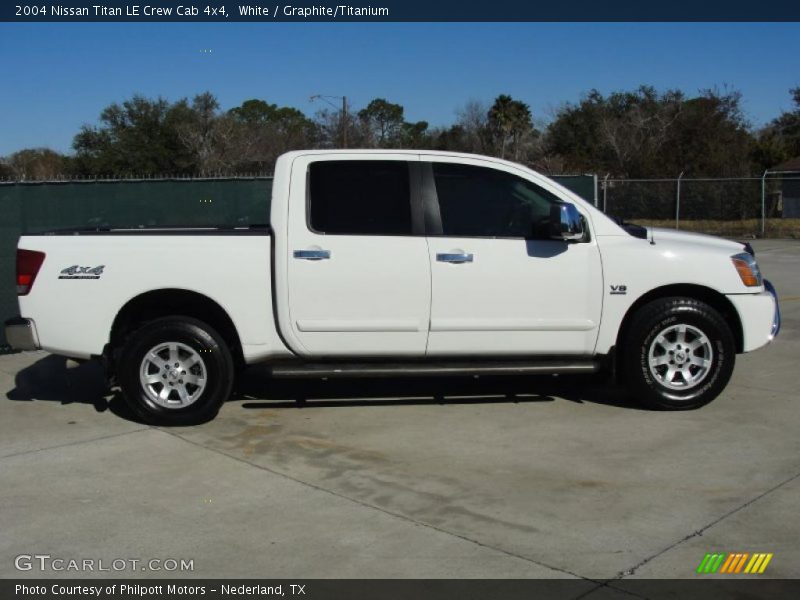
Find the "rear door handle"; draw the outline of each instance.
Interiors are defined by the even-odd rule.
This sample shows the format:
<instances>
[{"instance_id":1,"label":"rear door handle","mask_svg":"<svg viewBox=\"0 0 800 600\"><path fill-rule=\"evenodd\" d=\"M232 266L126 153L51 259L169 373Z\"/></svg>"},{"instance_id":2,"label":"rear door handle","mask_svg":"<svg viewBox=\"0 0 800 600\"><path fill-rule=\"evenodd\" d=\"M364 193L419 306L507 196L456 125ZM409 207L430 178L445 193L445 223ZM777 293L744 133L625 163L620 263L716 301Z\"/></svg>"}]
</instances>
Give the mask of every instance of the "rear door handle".
<instances>
[{"instance_id":1,"label":"rear door handle","mask_svg":"<svg viewBox=\"0 0 800 600\"><path fill-rule=\"evenodd\" d=\"M331 254L329 250L314 249L316 250L293 250L293 257L297 259L312 260L317 260L330 259Z\"/></svg>"},{"instance_id":2,"label":"rear door handle","mask_svg":"<svg viewBox=\"0 0 800 600\"><path fill-rule=\"evenodd\" d=\"M469 263L473 262L473 254L469 253L437 253L436 260L440 262L457 263L457 264L464 263Z\"/></svg>"}]
</instances>

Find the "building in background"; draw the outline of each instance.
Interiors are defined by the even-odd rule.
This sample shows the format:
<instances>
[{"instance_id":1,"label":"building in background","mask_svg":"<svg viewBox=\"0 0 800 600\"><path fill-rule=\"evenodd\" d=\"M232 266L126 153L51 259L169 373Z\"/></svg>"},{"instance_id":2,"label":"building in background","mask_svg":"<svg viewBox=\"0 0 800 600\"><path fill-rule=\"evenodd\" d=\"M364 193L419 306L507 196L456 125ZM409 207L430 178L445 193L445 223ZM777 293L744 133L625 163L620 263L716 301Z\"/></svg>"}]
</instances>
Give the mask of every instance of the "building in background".
<instances>
[{"instance_id":1,"label":"building in background","mask_svg":"<svg viewBox=\"0 0 800 600\"><path fill-rule=\"evenodd\" d=\"M779 186L782 205L782 214L783 218L800 218L800 157L795 157L784 162L770 169L770 173L776 175L780 181Z\"/></svg>"}]
</instances>

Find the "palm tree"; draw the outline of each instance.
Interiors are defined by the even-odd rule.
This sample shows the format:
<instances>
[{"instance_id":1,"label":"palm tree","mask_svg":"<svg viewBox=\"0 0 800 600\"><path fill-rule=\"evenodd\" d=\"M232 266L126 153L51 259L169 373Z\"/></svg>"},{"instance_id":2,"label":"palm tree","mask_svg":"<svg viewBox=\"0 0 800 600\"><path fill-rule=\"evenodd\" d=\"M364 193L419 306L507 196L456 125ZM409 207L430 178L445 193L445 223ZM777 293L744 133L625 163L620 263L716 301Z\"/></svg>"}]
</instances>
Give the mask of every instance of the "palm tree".
<instances>
[{"instance_id":1,"label":"palm tree","mask_svg":"<svg viewBox=\"0 0 800 600\"><path fill-rule=\"evenodd\" d=\"M505 158L508 145L511 143L515 160L519 159L520 141L532 128L532 116L529 106L521 101L515 100L509 95L501 94L496 99L493 105L488 112L489 126L496 140L499 140L500 157Z\"/></svg>"}]
</instances>

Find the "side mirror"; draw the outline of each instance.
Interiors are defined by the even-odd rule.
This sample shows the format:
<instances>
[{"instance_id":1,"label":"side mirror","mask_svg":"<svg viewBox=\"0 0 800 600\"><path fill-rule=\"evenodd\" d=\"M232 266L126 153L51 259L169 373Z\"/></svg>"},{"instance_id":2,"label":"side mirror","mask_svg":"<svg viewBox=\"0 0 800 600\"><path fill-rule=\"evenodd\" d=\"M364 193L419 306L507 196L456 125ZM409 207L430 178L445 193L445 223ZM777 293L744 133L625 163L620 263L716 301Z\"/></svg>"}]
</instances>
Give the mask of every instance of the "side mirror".
<instances>
[{"instance_id":1,"label":"side mirror","mask_svg":"<svg viewBox=\"0 0 800 600\"><path fill-rule=\"evenodd\" d=\"M584 226L582 216L574 205L570 203L553 204L550 208L550 235L551 239L567 241L580 241L584 236Z\"/></svg>"}]
</instances>

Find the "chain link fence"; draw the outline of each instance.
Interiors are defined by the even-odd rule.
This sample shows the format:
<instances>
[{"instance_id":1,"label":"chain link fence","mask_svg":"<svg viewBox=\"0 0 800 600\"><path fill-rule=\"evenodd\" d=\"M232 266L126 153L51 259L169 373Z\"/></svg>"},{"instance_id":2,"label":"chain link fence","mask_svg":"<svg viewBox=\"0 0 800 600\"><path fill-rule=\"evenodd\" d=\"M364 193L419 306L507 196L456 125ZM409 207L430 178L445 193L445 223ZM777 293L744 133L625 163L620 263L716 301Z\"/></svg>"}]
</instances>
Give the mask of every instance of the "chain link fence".
<instances>
[{"instance_id":1,"label":"chain link fence","mask_svg":"<svg viewBox=\"0 0 800 600\"><path fill-rule=\"evenodd\" d=\"M656 179L623 179L604 177L598 179L598 193L599 207L609 215L642 225L668 227L730 237L800 237L800 172L768 172L761 177L725 178L695 178L683 177Z\"/></svg>"}]
</instances>

